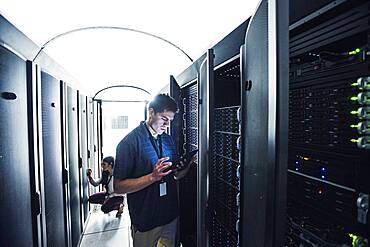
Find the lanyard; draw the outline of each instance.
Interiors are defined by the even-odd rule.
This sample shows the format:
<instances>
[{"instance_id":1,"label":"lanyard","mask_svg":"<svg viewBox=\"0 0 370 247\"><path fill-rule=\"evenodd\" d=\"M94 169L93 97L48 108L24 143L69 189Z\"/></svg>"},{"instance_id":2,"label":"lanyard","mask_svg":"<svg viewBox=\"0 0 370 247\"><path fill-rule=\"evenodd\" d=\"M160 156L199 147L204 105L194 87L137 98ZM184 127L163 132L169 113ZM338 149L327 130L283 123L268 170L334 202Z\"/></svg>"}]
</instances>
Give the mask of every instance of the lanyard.
<instances>
[{"instance_id":1,"label":"lanyard","mask_svg":"<svg viewBox=\"0 0 370 247\"><path fill-rule=\"evenodd\" d=\"M155 142L154 138L151 133L146 124L145 122L144 124L146 129L147 129L149 136L150 141L153 147L154 148L159 159L162 158L163 154L162 147L162 143L161 136L159 135L157 136L158 144L158 146ZM163 176L162 179L160 181L160 189L162 188L161 186L165 186L164 180ZM162 192L165 193L166 195L166 192Z\"/></svg>"},{"instance_id":2,"label":"lanyard","mask_svg":"<svg viewBox=\"0 0 370 247\"><path fill-rule=\"evenodd\" d=\"M162 147L162 142L161 137L162 136L158 135L158 145L157 145L155 140L154 139L154 138L150 132L146 124L144 123L145 126L148 132L150 141L153 147L154 148L159 159L162 158L163 154Z\"/></svg>"}]
</instances>

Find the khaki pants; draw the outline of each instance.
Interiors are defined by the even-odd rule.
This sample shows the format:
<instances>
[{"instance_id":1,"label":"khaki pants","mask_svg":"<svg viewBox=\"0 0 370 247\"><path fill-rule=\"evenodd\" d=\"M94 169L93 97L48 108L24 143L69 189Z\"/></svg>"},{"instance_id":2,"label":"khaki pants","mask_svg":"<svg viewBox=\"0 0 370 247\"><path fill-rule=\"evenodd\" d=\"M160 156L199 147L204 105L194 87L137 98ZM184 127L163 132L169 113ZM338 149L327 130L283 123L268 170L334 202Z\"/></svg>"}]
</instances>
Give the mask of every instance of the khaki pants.
<instances>
[{"instance_id":1,"label":"khaki pants","mask_svg":"<svg viewBox=\"0 0 370 247\"><path fill-rule=\"evenodd\" d=\"M145 232L141 232L136 229L131 225L131 232L133 240L133 246L136 247L175 247L175 242L177 227L177 218L167 225L156 227L151 230Z\"/></svg>"}]
</instances>

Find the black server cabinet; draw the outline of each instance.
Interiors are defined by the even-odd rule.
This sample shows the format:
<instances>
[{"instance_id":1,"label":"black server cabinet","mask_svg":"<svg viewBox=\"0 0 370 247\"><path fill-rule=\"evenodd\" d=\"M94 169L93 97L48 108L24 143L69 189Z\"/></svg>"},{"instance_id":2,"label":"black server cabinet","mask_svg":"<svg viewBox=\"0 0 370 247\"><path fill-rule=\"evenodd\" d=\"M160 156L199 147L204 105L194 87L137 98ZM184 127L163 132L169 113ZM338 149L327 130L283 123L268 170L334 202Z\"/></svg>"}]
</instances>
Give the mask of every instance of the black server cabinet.
<instances>
[{"instance_id":1,"label":"black server cabinet","mask_svg":"<svg viewBox=\"0 0 370 247\"><path fill-rule=\"evenodd\" d=\"M213 105L210 109L213 121L210 121L210 134L209 169L208 173L209 177L208 208L208 220L209 246L238 246L239 242L240 200L240 129L239 121L240 119L240 107L241 103L240 98L240 60L238 56L215 68L214 72L213 101Z\"/></svg>"},{"instance_id":2,"label":"black server cabinet","mask_svg":"<svg viewBox=\"0 0 370 247\"><path fill-rule=\"evenodd\" d=\"M239 226L240 246L284 246L285 220L286 185L288 127L288 1L279 1L269 0L261 1L249 24L245 39L245 43L241 49L241 113L240 118L241 130L241 139L240 143L241 153L240 160L241 164L240 195L240 222Z\"/></svg>"},{"instance_id":3,"label":"black server cabinet","mask_svg":"<svg viewBox=\"0 0 370 247\"><path fill-rule=\"evenodd\" d=\"M102 106L101 101L94 101L94 129L95 133L94 136L95 144L94 148L95 154L95 161L96 163L95 170L94 174L100 174L101 166L100 168L100 163L103 158L102 155Z\"/></svg>"},{"instance_id":4,"label":"black server cabinet","mask_svg":"<svg viewBox=\"0 0 370 247\"><path fill-rule=\"evenodd\" d=\"M172 123L171 130L171 134L176 141L178 153L183 154L198 149L198 84L196 80L194 80L180 88L173 77L170 84L170 95L175 98L178 104L179 112ZM190 167L187 175L179 181L179 197L180 213L179 224L180 234L179 239L183 246L186 247L197 246L197 200L198 196L197 187L197 167L198 161L195 161L196 164Z\"/></svg>"},{"instance_id":5,"label":"black server cabinet","mask_svg":"<svg viewBox=\"0 0 370 247\"><path fill-rule=\"evenodd\" d=\"M197 204L197 246L206 246L208 236L206 227L207 217L206 213L208 200L209 176L208 178L211 143L210 140L210 133L212 133L213 113L214 104L213 103L214 99L213 95L214 83L214 75L213 71L214 63L214 54L213 49L209 49L206 54L205 58L202 62L199 69L198 98L199 98L198 111L198 122L199 126L198 131L198 144L199 150L198 155L197 178L197 189L198 193Z\"/></svg>"},{"instance_id":6,"label":"black server cabinet","mask_svg":"<svg viewBox=\"0 0 370 247\"><path fill-rule=\"evenodd\" d=\"M183 100L183 145L186 151L193 147L199 149L196 175L190 174L180 182L180 206L187 209L180 212L180 233L182 241L190 235L181 219L186 217L189 226L196 227L196 244L182 244L187 246L283 246L285 229L284 218L286 181L288 110L288 32L287 1L262 1L253 17L246 21L217 44L185 71L176 78L179 83ZM190 214L194 198L197 199L196 214ZM196 145L189 145L192 136L197 140ZM192 199L184 197L184 193L194 195ZM196 215L197 225L189 220ZM181 183L188 182L181 192ZM191 128L193 123L197 123L197 128Z\"/></svg>"},{"instance_id":7,"label":"black server cabinet","mask_svg":"<svg viewBox=\"0 0 370 247\"><path fill-rule=\"evenodd\" d=\"M96 158L95 153L95 140L94 135L96 134L96 130L94 124L94 101L91 100L93 99L88 98L87 110L88 124L88 161L87 166L92 169L93 172L94 170L94 174L100 174L95 172L97 168L97 164L95 158ZM91 186L89 186L89 190L90 194L95 192L95 187Z\"/></svg>"},{"instance_id":8,"label":"black server cabinet","mask_svg":"<svg viewBox=\"0 0 370 247\"><path fill-rule=\"evenodd\" d=\"M318 1L316 8L303 9L299 7L301 1L291 1L289 53L290 59L289 81L290 85L289 98L289 148L288 171L288 229L286 241L287 246L363 246L368 246L370 230L368 206L370 191L370 123L370 102L370 1L347 1Z\"/></svg>"},{"instance_id":9,"label":"black server cabinet","mask_svg":"<svg viewBox=\"0 0 370 247\"><path fill-rule=\"evenodd\" d=\"M68 151L69 181L70 200L71 220L72 246L77 246L82 230L82 214L80 200L82 193L80 187L80 173L78 151L78 106L77 102L78 96L77 91L72 88L68 86L67 89L67 127Z\"/></svg>"},{"instance_id":10,"label":"black server cabinet","mask_svg":"<svg viewBox=\"0 0 370 247\"><path fill-rule=\"evenodd\" d=\"M79 152L79 159L81 195L80 201L83 218L82 219L82 226L84 226L86 220L89 212L88 205L88 201L89 185L86 173L88 164L88 133L87 110L87 97L79 92L78 93L78 116L79 146L78 144L79 149L78 154Z\"/></svg>"},{"instance_id":11,"label":"black server cabinet","mask_svg":"<svg viewBox=\"0 0 370 247\"><path fill-rule=\"evenodd\" d=\"M60 86L59 81L50 75L44 72L41 72L41 99L42 121L42 137L43 159L43 165L44 193L43 198L45 202L46 231L47 235L47 246L66 246L67 244L66 233L67 227L65 223L65 210L63 184L63 170L61 140L61 103Z\"/></svg>"},{"instance_id":12,"label":"black server cabinet","mask_svg":"<svg viewBox=\"0 0 370 247\"><path fill-rule=\"evenodd\" d=\"M227 244L227 240L223 242L216 239L221 238L226 239L222 234L228 235L226 229L221 229L221 225L217 225L216 220L220 221L219 216L224 220L228 213L215 217L215 213L225 212L222 208L219 212L215 207L215 201L219 194L216 187L210 181L214 182L216 178L213 174L216 164L208 165L216 154L211 147L214 141L214 110L215 104L213 100L218 99L226 104L233 104L227 101L233 102L232 96L240 99L239 64L238 54L240 46L243 42L248 22L247 20L216 45L214 50L210 50L196 61L184 72L176 78L180 86L180 100L178 100L180 107L182 122L173 125L180 129L180 137L176 144L182 147L181 154L195 149L199 149L197 160L195 165L191 167L187 176L180 181L180 240L183 246L215 246ZM219 74L224 73L224 77L230 77L236 84L231 84L230 88L226 88L222 85L218 87L213 85L221 82L214 72L215 63L220 67ZM219 201L229 196L227 191ZM234 230L237 220L234 221L232 229ZM214 94L213 86L217 88ZM208 195L210 190L213 195ZM216 78L214 83L212 77ZM210 201L208 197L213 197ZM228 95L231 90L232 94Z\"/></svg>"},{"instance_id":13,"label":"black server cabinet","mask_svg":"<svg viewBox=\"0 0 370 247\"><path fill-rule=\"evenodd\" d=\"M68 150L68 139L67 108L67 85L64 81L60 81L60 92L61 98L60 96L61 114L61 140L62 162L63 193L64 195L63 202L65 206L64 208L65 214L66 236L67 243L66 246L72 246L71 223L71 209L70 198L69 177L69 173Z\"/></svg>"},{"instance_id":14,"label":"black server cabinet","mask_svg":"<svg viewBox=\"0 0 370 247\"><path fill-rule=\"evenodd\" d=\"M1 199L0 214L1 243L10 246L28 246L33 244L37 244L37 235L33 236L33 228L38 226L32 221L33 217L37 212L32 212L31 202L32 196L36 192L31 190L31 184L34 177L32 169L32 164L29 163L29 156L32 152L33 146L29 150L28 138L27 103L27 91L26 62L2 46L0 46L0 111L2 116L0 122L0 164L1 190L0 195ZM22 238L17 237L19 232L22 232Z\"/></svg>"}]
</instances>

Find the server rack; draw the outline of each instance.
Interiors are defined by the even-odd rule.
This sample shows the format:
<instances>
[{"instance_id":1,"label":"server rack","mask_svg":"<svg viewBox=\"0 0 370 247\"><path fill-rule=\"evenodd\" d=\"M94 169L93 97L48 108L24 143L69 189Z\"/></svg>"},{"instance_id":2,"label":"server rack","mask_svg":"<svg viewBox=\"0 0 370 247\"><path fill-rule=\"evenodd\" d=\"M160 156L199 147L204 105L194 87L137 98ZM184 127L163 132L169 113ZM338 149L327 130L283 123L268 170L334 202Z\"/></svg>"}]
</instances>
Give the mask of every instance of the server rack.
<instances>
[{"instance_id":1,"label":"server rack","mask_svg":"<svg viewBox=\"0 0 370 247\"><path fill-rule=\"evenodd\" d=\"M72 246L76 246L78 244L82 229L81 217L82 219L80 199L81 197L80 181L78 149L78 111L77 113L78 106L77 101L78 97L77 90L75 90L69 86L67 88L67 127L68 151L69 179L70 202L71 212L71 224Z\"/></svg>"},{"instance_id":2,"label":"server rack","mask_svg":"<svg viewBox=\"0 0 370 247\"><path fill-rule=\"evenodd\" d=\"M47 246L66 246L68 240L65 238L68 236L67 231L65 210L66 206L64 203L65 194L63 188L64 183L63 178L63 174L64 168L62 160L61 122L61 104L60 85L58 80L42 70L41 75L41 103L43 150L43 176L45 189L44 190L43 198L45 202L46 232L47 236Z\"/></svg>"},{"instance_id":3,"label":"server rack","mask_svg":"<svg viewBox=\"0 0 370 247\"><path fill-rule=\"evenodd\" d=\"M67 85L64 81L60 81L60 92L61 98L60 96L61 119L61 138L62 160L62 169L63 191L64 196L63 200L64 206L65 221L66 231L65 230L66 238L66 246L72 246L72 240L71 217L71 209L70 198L69 177L69 173L68 150L68 138L67 131L68 133L67 114Z\"/></svg>"},{"instance_id":4,"label":"server rack","mask_svg":"<svg viewBox=\"0 0 370 247\"><path fill-rule=\"evenodd\" d=\"M55 78L61 78L69 80L73 86L73 79L53 60L44 53L40 54L37 64L31 61L40 48L4 18L0 14L0 37L1 41L0 50L1 61L0 84L1 93L0 97L1 111L6 118L0 121L2 153L0 159L3 169L1 175L3 184L1 194L5 199L1 206L2 229L1 240L5 245L26 246L30 245L39 246L70 246L72 237L72 245L76 247L82 230L83 216L81 216L80 193L80 187L78 151L78 116L77 91ZM19 231L23 237L10 239L10 237L19 235ZM68 212L70 207L70 228ZM63 187L68 179L68 187ZM8 222L13 222L9 225L4 225ZM13 204L17 204L16 209Z\"/></svg>"},{"instance_id":5,"label":"server rack","mask_svg":"<svg viewBox=\"0 0 370 247\"><path fill-rule=\"evenodd\" d=\"M45 205L45 201L42 197L44 194L44 183L42 173L43 168L42 149L42 138L38 138L41 132L41 96L40 98L41 90L39 84L40 84L41 72L39 66L30 61L27 61L27 82L28 126L29 150L29 161L31 184L31 208L33 213L32 217L33 221L33 234L34 238L33 245L46 246L46 230Z\"/></svg>"},{"instance_id":6,"label":"server rack","mask_svg":"<svg viewBox=\"0 0 370 247\"><path fill-rule=\"evenodd\" d=\"M242 24L205 54L202 56L191 66L176 78L180 86L180 100L182 120L182 124L174 124L182 129L182 134L177 145L183 147L182 153L191 151L195 149L199 149L197 160L195 165L190 168L188 175L180 181L180 240L183 246L205 246L210 243L216 246L223 242L217 242L216 237L221 237L220 235L228 231L224 229L216 226L216 221L225 220L227 212L222 216L215 217L213 210L220 211L214 207L218 196L219 192L215 186L216 176L213 176L218 166L212 158L217 156L211 148L215 141L224 141L216 137L213 129L219 127L220 122L214 127L214 122L221 119L214 119L214 113L213 108L217 107L213 101L217 98L224 104L231 104L227 100L234 96L240 99L240 84L238 76L231 76L238 86L231 84L231 87L225 90L224 84L217 86L218 83L222 84L221 80L214 70L219 69L217 73L228 72L233 69L236 74L240 74L239 67L239 47L243 43L248 21ZM228 191L224 190L225 194L221 200L229 196ZM225 97L225 92L233 92L229 97ZM236 229L236 220L235 223L232 229ZM216 112L217 118L221 117ZM208 197L212 198L207 202ZM213 194L210 196L208 191ZM217 112L222 109L216 109ZM219 101L215 102L219 105ZM207 164L212 163L212 166Z\"/></svg>"},{"instance_id":7,"label":"server rack","mask_svg":"<svg viewBox=\"0 0 370 247\"><path fill-rule=\"evenodd\" d=\"M183 154L198 149L198 84L196 79L180 88L175 78L171 76L171 80L169 86L169 93L178 102L179 112L175 117L170 128L170 135L175 139L178 154ZM197 188L197 170L198 158L195 163L189 170L187 175L179 181L178 189L179 193L179 203L180 207L179 226L180 231L178 241L182 243L183 246L197 246L197 199L198 195Z\"/></svg>"},{"instance_id":8,"label":"server rack","mask_svg":"<svg viewBox=\"0 0 370 247\"><path fill-rule=\"evenodd\" d=\"M82 93L78 90L78 100L77 98L78 104L78 134L79 140L78 146L79 164L80 172L79 170L80 178L80 185L81 195L80 199L81 209L81 216L82 214L81 221L82 227L84 227L88 214L88 193L89 185L86 173L87 169L88 161L88 128L87 115L88 117L87 110L87 97Z\"/></svg>"},{"instance_id":9,"label":"server rack","mask_svg":"<svg viewBox=\"0 0 370 247\"><path fill-rule=\"evenodd\" d=\"M287 1L262 1L251 21L247 20L217 44L175 79L180 86L184 106L183 113L183 143L186 152L193 147L199 149L197 168L197 174L189 174L182 182L190 182L183 188L195 190L195 184L198 183L197 194L197 223L188 224L193 228L197 228L196 243L184 243L184 237L190 237L181 223L181 218L191 218L189 207L191 204L184 194L191 194L190 191L180 191L180 206L188 210L180 212L180 233L183 246L237 246L274 246L283 244L284 224L284 213L286 157L287 129L287 32L277 30L287 30L288 23L287 12ZM256 148L247 145L250 141L250 137L254 138ZM196 137L198 141L196 145L189 145ZM251 89L251 81L259 84ZM255 174L260 182L255 183ZM198 111L191 110L197 106ZM260 128L247 127L255 125ZM192 128L196 123L198 128ZM269 118L268 112L273 114Z\"/></svg>"},{"instance_id":10,"label":"server rack","mask_svg":"<svg viewBox=\"0 0 370 247\"><path fill-rule=\"evenodd\" d=\"M370 1L319 1L317 7L303 10L297 7L299 3L291 3L290 45L289 98L289 151L288 174L288 226L286 246L368 246L370 232L368 206L370 187L368 176L370 172L369 115L369 107L368 98L369 94L370 58ZM295 9L300 10L293 13Z\"/></svg>"},{"instance_id":11,"label":"server rack","mask_svg":"<svg viewBox=\"0 0 370 247\"><path fill-rule=\"evenodd\" d=\"M1 204L0 213L1 221L0 226L1 232L1 242L7 245L12 245L25 246L31 244L37 244L41 241L38 237L37 222L38 213L37 200L37 186L38 182L32 174L37 173L37 158L34 165L28 162L33 155L31 134L33 134L33 129L28 138L28 109L27 101L28 97L27 92L27 71L26 62L16 55L4 47L0 46L1 65L0 80L0 111L3 117L0 122L1 127L0 132L1 137L0 140L1 153L0 164L1 168L0 172L1 180ZM23 238L13 238L18 235L20 230L24 233Z\"/></svg>"},{"instance_id":12,"label":"server rack","mask_svg":"<svg viewBox=\"0 0 370 247\"><path fill-rule=\"evenodd\" d=\"M240 58L238 56L214 69L214 85L213 120L210 127L210 139L209 176L209 194L207 211L209 239L209 246L239 246L240 199L240 124L240 108L241 104L240 95Z\"/></svg>"}]
</instances>

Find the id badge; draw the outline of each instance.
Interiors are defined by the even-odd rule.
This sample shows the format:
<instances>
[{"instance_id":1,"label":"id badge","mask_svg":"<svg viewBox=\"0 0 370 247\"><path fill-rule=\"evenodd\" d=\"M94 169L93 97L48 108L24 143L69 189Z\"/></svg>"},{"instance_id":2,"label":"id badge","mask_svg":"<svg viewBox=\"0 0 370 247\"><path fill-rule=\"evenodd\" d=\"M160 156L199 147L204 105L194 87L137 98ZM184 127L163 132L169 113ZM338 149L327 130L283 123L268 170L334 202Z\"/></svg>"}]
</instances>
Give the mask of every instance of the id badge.
<instances>
[{"instance_id":1,"label":"id badge","mask_svg":"<svg viewBox=\"0 0 370 247\"><path fill-rule=\"evenodd\" d=\"M159 191L160 195L161 196L165 196L167 194L166 183L167 182L162 182L164 183L160 183L160 193Z\"/></svg>"}]
</instances>

